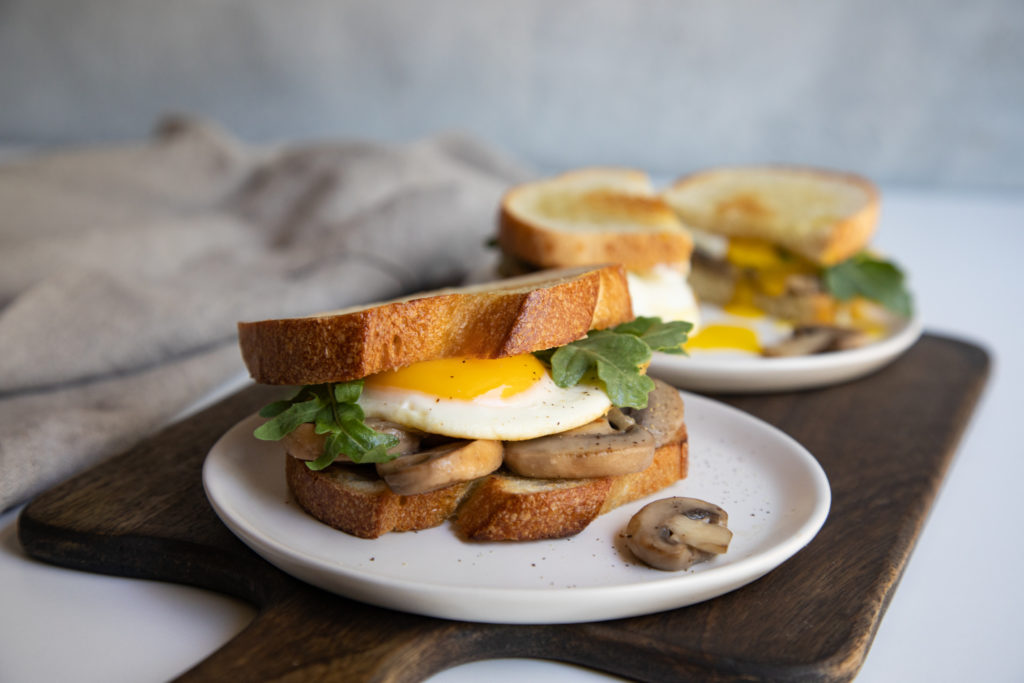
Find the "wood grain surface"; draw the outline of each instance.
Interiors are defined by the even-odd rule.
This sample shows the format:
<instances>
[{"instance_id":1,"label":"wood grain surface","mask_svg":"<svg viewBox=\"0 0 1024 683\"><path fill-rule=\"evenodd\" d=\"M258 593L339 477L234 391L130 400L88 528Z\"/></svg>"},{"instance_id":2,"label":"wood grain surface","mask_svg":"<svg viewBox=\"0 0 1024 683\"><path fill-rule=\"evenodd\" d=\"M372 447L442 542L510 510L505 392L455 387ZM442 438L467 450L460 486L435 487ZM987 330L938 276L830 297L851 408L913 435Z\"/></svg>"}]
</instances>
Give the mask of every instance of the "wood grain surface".
<instances>
[{"instance_id":1,"label":"wood grain surface","mask_svg":"<svg viewBox=\"0 0 1024 683\"><path fill-rule=\"evenodd\" d=\"M184 681L231 680L418 681L448 667L487 658L530 657L567 661L643 681L686 680L851 680L859 670L986 380L990 360L983 348L927 334L907 354L873 376L828 389L770 395L713 397L751 413L791 434L819 459L832 485L831 515L817 537L792 559L751 585L701 604L648 616L586 624L529 626L465 623L401 613L342 598L307 585L275 569L238 541L217 518L204 496L200 470L207 451L222 433L266 402L273 390L254 386L154 436L137 447L40 496L25 508L19 520L19 537L27 553L37 559L87 571L184 583L232 595L257 605L259 615L238 636L180 678Z\"/></svg>"}]
</instances>

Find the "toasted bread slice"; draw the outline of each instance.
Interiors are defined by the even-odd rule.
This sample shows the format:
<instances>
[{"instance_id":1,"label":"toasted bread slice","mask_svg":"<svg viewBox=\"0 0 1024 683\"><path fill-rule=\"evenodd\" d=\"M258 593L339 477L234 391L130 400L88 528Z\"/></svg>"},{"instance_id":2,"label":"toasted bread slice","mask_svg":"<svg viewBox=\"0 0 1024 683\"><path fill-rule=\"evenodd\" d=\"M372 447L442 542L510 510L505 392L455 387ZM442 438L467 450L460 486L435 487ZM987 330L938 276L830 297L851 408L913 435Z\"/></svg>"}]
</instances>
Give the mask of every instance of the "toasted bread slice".
<instances>
[{"instance_id":1,"label":"toasted bread slice","mask_svg":"<svg viewBox=\"0 0 1024 683\"><path fill-rule=\"evenodd\" d=\"M286 455L285 474L289 488L302 508L325 524L362 538L375 538L392 531L414 531L438 526L451 517L471 488L471 482L459 483L431 492L409 496L396 495L376 473L372 466L338 463L320 471L309 470L304 461Z\"/></svg>"},{"instance_id":2,"label":"toasted bread slice","mask_svg":"<svg viewBox=\"0 0 1024 683\"><path fill-rule=\"evenodd\" d=\"M297 318L238 323L239 341L244 362L254 380L263 384L294 385L348 381L421 361L453 357L500 358L560 346L583 337L589 330L612 326L633 318L625 271L618 265L543 271L493 283L428 292L393 301Z\"/></svg>"},{"instance_id":3,"label":"toasted bread slice","mask_svg":"<svg viewBox=\"0 0 1024 683\"><path fill-rule=\"evenodd\" d=\"M336 464L320 471L312 471L300 460L286 455L286 479L292 494L301 507L322 522L350 534L364 538L376 538L386 533L427 529L452 520L456 533L469 541L519 541L566 537L578 533L599 515L662 489L688 476L688 443L684 426L677 435L677 440L659 447L650 466L640 472L617 476L586 479L532 479L500 471L476 481L456 484L433 492L403 496L393 493L381 479L377 478L372 467Z\"/></svg>"},{"instance_id":4,"label":"toasted bread slice","mask_svg":"<svg viewBox=\"0 0 1024 683\"><path fill-rule=\"evenodd\" d=\"M619 476L590 479L532 479L504 473L489 475L460 506L453 522L456 532L465 539L475 541L518 541L568 537L579 533L599 515L660 490L686 477L688 470L688 443L685 439L660 446L655 452L654 461L643 471Z\"/></svg>"},{"instance_id":5,"label":"toasted bread slice","mask_svg":"<svg viewBox=\"0 0 1024 683\"><path fill-rule=\"evenodd\" d=\"M640 171L611 168L586 168L515 187L506 194L501 204L498 242L505 254L538 267L562 267L611 262L623 263L627 269L643 269L664 263L688 263L693 247L692 239L673 211L653 190L649 177Z\"/></svg>"},{"instance_id":6,"label":"toasted bread slice","mask_svg":"<svg viewBox=\"0 0 1024 683\"><path fill-rule=\"evenodd\" d=\"M663 193L664 198L687 226L703 231L733 237L764 240L781 246L819 265L832 265L853 256L867 245L876 228L879 205L879 192L872 182L857 175L820 169L778 166L751 166L710 169L681 178Z\"/></svg>"}]
</instances>

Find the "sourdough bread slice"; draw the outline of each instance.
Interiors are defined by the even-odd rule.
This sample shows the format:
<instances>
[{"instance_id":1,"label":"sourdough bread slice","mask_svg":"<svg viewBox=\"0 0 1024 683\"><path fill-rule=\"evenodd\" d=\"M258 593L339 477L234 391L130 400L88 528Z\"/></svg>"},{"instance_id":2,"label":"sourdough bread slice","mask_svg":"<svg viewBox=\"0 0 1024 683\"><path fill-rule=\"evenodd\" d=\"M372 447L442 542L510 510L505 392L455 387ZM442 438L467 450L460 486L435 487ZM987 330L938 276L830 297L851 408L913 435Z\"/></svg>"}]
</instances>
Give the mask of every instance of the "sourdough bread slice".
<instances>
[{"instance_id":1,"label":"sourdough bread slice","mask_svg":"<svg viewBox=\"0 0 1024 683\"><path fill-rule=\"evenodd\" d=\"M832 265L853 256L867 245L876 228L879 206L879 192L872 182L858 175L822 169L780 166L749 166L708 169L679 179L661 195L686 225L701 231L733 237L763 240L779 245L819 265Z\"/></svg>"},{"instance_id":2,"label":"sourdough bread slice","mask_svg":"<svg viewBox=\"0 0 1024 683\"><path fill-rule=\"evenodd\" d=\"M321 471L310 470L304 461L287 455L285 465L286 481L295 499L309 514L332 527L362 538L375 538L392 531L415 531L438 526L451 517L471 488L471 482L462 482L435 491L411 496L401 496L395 493L379 478L371 465L335 464Z\"/></svg>"},{"instance_id":3,"label":"sourdough bread slice","mask_svg":"<svg viewBox=\"0 0 1024 683\"><path fill-rule=\"evenodd\" d=\"M498 241L504 254L537 267L561 267L611 262L622 263L627 269L641 270L665 263L688 263L693 247L692 239L671 208L654 192L649 177L640 171L614 168L586 168L514 187L503 198L500 211Z\"/></svg>"},{"instance_id":4,"label":"sourdough bread slice","mask_svg":"<svg viewBox=\"0 0 1024 683\"><path fill-rule=\"evenodd\" d=\"M582 531L599 515L660 490L686 477L688 470L688 444L686 439L663 445L656 449L652 464L640 472L617 476L588 479L534 479L503 473L490 475L459 505L453 524L455 531L464 539L474 541L522 541L569 537Z\"/></svg>"},{"instance_id":5,"label":"sourdough bread slice","mask_svg":"<svg viewBox=\"0 0 1024 683\"><path fill-rule=\"evenodd\" d=\"M501 281L424 293L400 299L305 317L238 323L239 342L244 362L256 383L294 385L347 381L426 360L455 357L500 358L560 346L583 337L589 330L612 326L634 318L625 273L621 266L611 265L543 271Z\"/></svg>"},{"instance_id":6,"label":"sourdough bread slice","mask_svg":"<svg viewBox=\"0 0 1024 683\"><path fill-rule=\"evenodd\" d=\"M688 443L684 429L680 438L656 449L653 462L643 471L619 476L584 479L536 479L518 476L502 470L475 481L459 483L428 493L402 496L392 492L369 465L335 464L321 471L310 470L303 461L286 455L286 480L294 498L303 509L320 521L342 531L363 538L377 538L386 533L421 530L438 526L450 519L459 537L474 541L524 541L566 537L579 533L599 515L660 490L688 476Z\"/></svg>"}]
</instances>

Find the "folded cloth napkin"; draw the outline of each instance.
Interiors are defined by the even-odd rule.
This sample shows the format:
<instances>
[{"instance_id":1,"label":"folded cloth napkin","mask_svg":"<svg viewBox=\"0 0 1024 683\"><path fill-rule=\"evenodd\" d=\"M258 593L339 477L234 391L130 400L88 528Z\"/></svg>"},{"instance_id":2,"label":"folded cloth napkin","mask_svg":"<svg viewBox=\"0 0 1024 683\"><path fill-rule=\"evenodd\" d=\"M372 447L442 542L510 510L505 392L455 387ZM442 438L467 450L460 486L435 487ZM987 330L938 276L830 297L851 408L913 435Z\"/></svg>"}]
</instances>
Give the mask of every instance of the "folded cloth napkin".
<instances>
[{"instance_id":1,"label":"folded cloth napkin","mask_svg":"<svg viewBox=\"0 0 1024 683\"><path fill-rule=\"evenodd\" d=\"M7 509L81 469L127 448L224 383L245 373L236 344L236 322L309 313L379 300L455 282L483 259L502 191L527 177L524 170L479 142L465 136L447 135L403 145L339 142L255 148L241 143L211 123L176 116L161 123L151 141L134 145L64 151L15 160L0 167L0 509Z\"/></svg>"}]
</instances>

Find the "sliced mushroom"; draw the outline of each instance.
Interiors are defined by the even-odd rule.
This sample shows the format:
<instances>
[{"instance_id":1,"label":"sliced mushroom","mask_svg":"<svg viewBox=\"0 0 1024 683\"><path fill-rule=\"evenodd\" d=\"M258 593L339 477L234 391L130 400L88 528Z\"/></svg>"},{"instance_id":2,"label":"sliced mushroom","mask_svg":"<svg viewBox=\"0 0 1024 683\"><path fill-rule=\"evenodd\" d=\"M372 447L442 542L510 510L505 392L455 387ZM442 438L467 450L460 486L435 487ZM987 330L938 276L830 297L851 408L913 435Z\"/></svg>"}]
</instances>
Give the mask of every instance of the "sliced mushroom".
<instances>
[{"instance_id":1,"label":"sliced mushroom","mask_svg":"<svg viewBox=\"0 0 1024 683\"><path fill-rule=\"evenodd\" d=\"M556 434L523 441L511 441L505 443L505 466L520 476L540 478L588 478L618 475L641 471L652 464L656 441L651 433L614 407L608 415L582 427Z\"/></svg>"},{"instance_id":2,"label":"sliced mushroom","mask_svg":"<svg viewBox=\"0 0 1024 683\"><path fill-rule=\"evenodd\" d=\"M724 510L716 505L695 498L673 497L655 501L645 506L632 517L626 528L624 535L626 544L636 557L652 567L668 571L684 570L696 563L702 562L727 551L732 538L732 532L727 528L728 516Z\"/></svg>"},{"instance_id":3,"label":"sliced mushroom","mask_svg":"<svg viewBox=\"0 0 1024 683\"><path fill-rule=\"evenodd\" d=\"M624 412L654 436L656 448L674 441L684 420L684 405L678 391L661 380L655 380L655 388L648 396L648 404L646 408L638 410L627 408Z\"/></svg>"},{"instance_id":4,"label":"sliced mushroom","mask_svg":"<svg viewBox=\"0 0 1024 683\"><path fill-rule=\"evenodd\" d=\"M863 346L871 340L867 334L855 329L823 325L803 325L795 328L790 337L772 346L764 348L762 354L769 357L788 357L808 355L832 351L847 350Z\"/></svg>"},{"instance_id":5,"label":"sliced mushroom","mask_svg":"<svg viewBox=\"0 0 1024 683\"><path fill-rule=\"evenodd\" d=\"M822 291L822 285L821 278L815 275L804 273L797 273L787 277L785 281L785 289L788 294L796 296L804 296L816 294Z\"/></svg>"},{"instance_id":6,"label":"sliced mushroom","mask_svg":"<svg viewBox=\"0 0 1024 683\"><path fill-rule=\"evenodd\" d=\"M403 455L416 452L419 448L423 436L422 432L404 427L396 423L378 418L365 418L365 424L376 431L398 437L398 443L387 451L392 455Z\"/></svg>"},{"instance_id":7,"label":"sliced mushroom","mask_svg":"<svg viewBox=\"0 0 1024 683\"><path fill-rule=\"evenodd\" d=\"M315 434L315 427L313 423L303 423L280 440L288 454L300 460L315 460L324 454L325 442L325 435ZM364 422L374 430L395 436L399 439L398 444L387 451L390 455L403 455L418 450L422 434L414 430L407 429L395 423L375 418L368 418ZM347 456L343 454L337 457L336 462L352 462Z\"/></svg>"},{"instance_id":8,"label":"sliced mushroom","mask_svg":"<svg viewBox=\"0 0 1024 683\"><path fill-rule=\"evenodd\" d=\"M412 495L436 490L452 484L482 477L498 469L502 465L503 449L501 441L485 440L454 441L420 452L401 456L393 460L376 465L377 472L394 492L401 495Z\"/></svg>"},{"instance_id":9,"label":"sliced mushroom","mask_svg":"<svg viewBox=\"0 0 1024 683\"><path fill-rule=\"evenodd\" d=\"M313 423L303 423L279 440L289 455L298 459L312 461L324 454L324 436L315 433Z\"/></svg>"}]
</instances>

